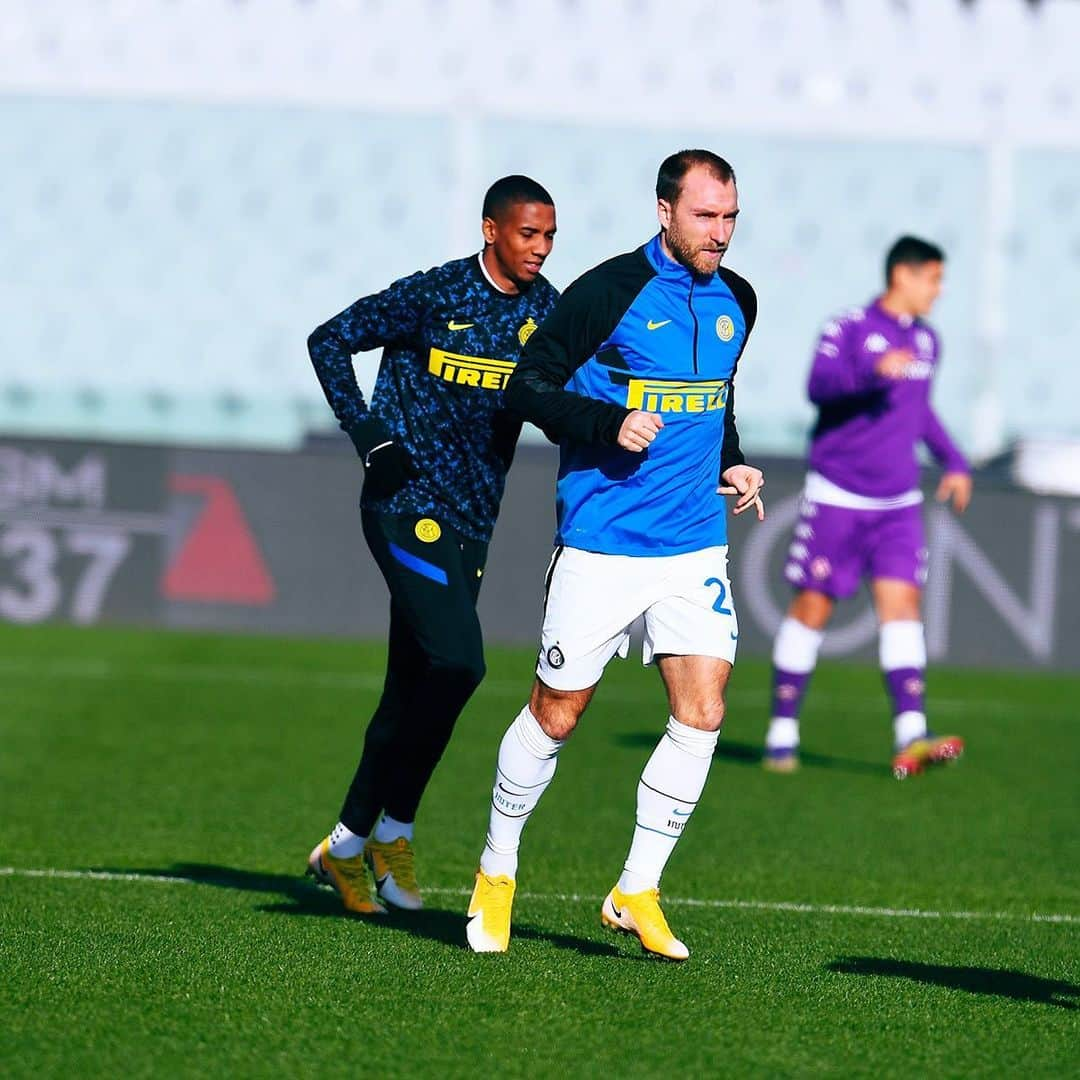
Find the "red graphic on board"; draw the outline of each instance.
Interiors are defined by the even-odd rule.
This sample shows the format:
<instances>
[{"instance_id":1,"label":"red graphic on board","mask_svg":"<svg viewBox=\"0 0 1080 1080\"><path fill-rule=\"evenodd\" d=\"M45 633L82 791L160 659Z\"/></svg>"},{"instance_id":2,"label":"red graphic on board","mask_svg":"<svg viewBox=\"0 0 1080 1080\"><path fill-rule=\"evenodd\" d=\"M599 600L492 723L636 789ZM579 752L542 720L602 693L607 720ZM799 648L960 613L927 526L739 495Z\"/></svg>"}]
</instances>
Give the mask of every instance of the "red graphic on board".
<instances>
[{"instance_id":1,"label":"red graphic on board","mask_svg":"<svg viewBox=\"0 0 1080 1080\"><path fill-rule=\"evenodd\" d=\"M205 501L194 525L167 569L162 584L164 595L171 600L265 606L275 598L275 587L257 543L230 485L217 476L172 474L169 487L174 494L202 495Z\"/></svg>"}]
</instances>

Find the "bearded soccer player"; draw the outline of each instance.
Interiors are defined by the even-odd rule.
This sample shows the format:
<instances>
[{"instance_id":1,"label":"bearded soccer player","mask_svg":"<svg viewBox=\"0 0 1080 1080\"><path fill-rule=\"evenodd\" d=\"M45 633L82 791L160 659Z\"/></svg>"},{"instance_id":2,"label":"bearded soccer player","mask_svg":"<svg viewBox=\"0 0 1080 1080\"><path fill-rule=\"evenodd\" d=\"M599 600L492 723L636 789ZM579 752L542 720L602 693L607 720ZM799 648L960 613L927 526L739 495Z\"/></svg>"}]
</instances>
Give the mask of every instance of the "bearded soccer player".
<instances>
[{"instance_id":1,"label":"bearded soccer player","mask_svg":"<svg viewBox=\"0 0 1080 1080\"><path fill-rule=\"evenodd\" d=\"M921 613L921 593L927 574L927 552L922 521L917 446L923 442L944 470L936 495L962 513L972 498L970 468L930 404L930 390L941 352L937 334L925 321L941 291L945 257L939 246L907 235L896 242L886 257L884 294L866 307L855 309L829 322L819 340L809 380L809 397L820 411L812 439L804 496L784 575L797 591L774 642L772 718L766 738L764 765L775 772L792 772L798 767L799 711L836 600L852 595L867 577L880 626L880 661L894 716L894 774L901 779L961 755L964 743L956 736L937 737L928 731L924 700L926 651Z\"/></svg>"},{"instance_id":2,"label":"bearded soccer player","mask_svg":"<svg viewBox=\"0 0 1080 1080\"><path fill-rule=\"evenodd\" d=\"M734 231L739 206L734 173L727 162L709 151L690 149L663 161L656 186L660 232L644 246L594 267L569 288L544 326L531 339L506 391L509 406L560 439L557 546L548 572L542 641L532 694L500 743L487 839L468 912L467 944L478 953L508 949L521 831L554 775L559 753L584 712L609 660L628 650L631 625L644 618L644 662L657 664L668 696L668 724L637 785L636 826L622 874L602 904L601 921L608 927L637 935L646 951L679 961L690 954L667 924L659 899L659 878L704 788L724 714L724 692L735 656L738 628L727 573L725 494L737 494L736 514L754 507L762 517L761 472L745 464L735 424L733 378L756 317L756 294L746 281L720 264Z\"/></svg>"},{"instance_id":3,"label":"bearded soccer player","mask_svg":"<svg viewBox=\"0 0 1080 1080\"><path fill-rule=\"evenodd\" d=\"M552 198L542 186L525 176L508 176L491 185L482 205L483 251L396 281L383 291L361 299L314 331L308 341L309 354L332 410L352 441L365 469L360 509L364 536L390 591L390 626L384 691L366 732L362 755L333 831L310 852L308 872L337 890L347 911L364 914L384 914L384 904L415 910L422 906L413 852L414 819L424 791L461 711L485 674L481 631L476 606L490 539L522 422L505 411L502 392L526 340L552 309L558 294L539 272L552 248L557 223ZM371 404L364 400L354 375L351 354L380 347L383 351Z\"/></svg>"}]
</instances>

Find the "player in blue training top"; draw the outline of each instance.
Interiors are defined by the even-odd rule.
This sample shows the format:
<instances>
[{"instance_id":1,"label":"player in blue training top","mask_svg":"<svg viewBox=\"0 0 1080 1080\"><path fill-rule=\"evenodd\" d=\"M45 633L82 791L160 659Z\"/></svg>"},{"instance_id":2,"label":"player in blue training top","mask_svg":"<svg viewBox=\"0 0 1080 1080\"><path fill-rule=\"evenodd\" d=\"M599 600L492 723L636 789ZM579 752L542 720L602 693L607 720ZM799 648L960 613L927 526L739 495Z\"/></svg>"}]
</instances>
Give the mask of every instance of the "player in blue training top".
<instances>
[{"instance_id":1,"label":"player in blue training top","mask_svg":"<svg viewBox=\"0 0 1080 1080\"><path fill-rule=\"evenodd\" d=\"M529 344L507 390L507 404L562 441L557 492L557 544L548 573L542 643L531 697L500 744L487 840L468 913L467 942L478 953L508 949L519 843L524 825L554 775L558 753L580 719L609 660L628 649L631 625L644 622L644 663L656 661L670 700L667 729L645 767L637 792L636 828L622 875L602 904L603 924L637 934L646 950L680 961L690 953L672 933L659 906L659 877L704 787L724 713L724 691L735 657L738 629L728 578L724 494L737 494L736 513L755 507L762 518L762 472L745 464L735 424L733 378L756 317L756 296L747 282L721 265L739 210L734 173L728 163L709 151L687 150L667 158L660 167L656 188L661 232L641 248L603 263L575 281Z\"/></svg>"},{"instance_id":2,"label":"player in blue training top","mask_svg":"<svg viewBox=\"0 0 1080 1080\"><path fill-rule=\"evenodd\" d=\"M559 294L539 272L553 245L556 223L553 200L543 187L525 176L508 176L491 185L482 207L483 252L398 280L384 291L361 299L313 332L307 342L311 358L334 415L351 438L365 468L360 510L365 537L389 588L391 604L387 670L382 696L368 727L361 758L334 829L309 855L309 873L338 891L347 910L368 914L384 912L382 901L406 910L422 907L412 845L414 820L423 792L447 744L457 718L485 673L482 638L476 607L489 542L522 423L504 409L503 390L525 342L552 309ZM363 399L352 366L351 354L380 347L384 349L370 407ZM372 895L368 867L374 875L378 899Z\"/></svg>"}]
</instances>

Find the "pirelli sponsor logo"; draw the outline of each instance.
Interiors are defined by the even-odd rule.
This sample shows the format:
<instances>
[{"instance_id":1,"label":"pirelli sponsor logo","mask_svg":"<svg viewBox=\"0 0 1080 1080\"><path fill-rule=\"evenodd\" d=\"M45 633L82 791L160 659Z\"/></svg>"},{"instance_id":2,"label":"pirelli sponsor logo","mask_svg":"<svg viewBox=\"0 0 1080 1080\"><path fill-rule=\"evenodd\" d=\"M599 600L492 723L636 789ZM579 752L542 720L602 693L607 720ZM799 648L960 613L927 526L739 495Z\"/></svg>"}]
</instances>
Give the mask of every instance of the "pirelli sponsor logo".
<instances>
[{"instance_id":1,"label":"pirelli sponsor logo","mask_svg":"<svg viewBox=\"0 0 1080 1080\"><path fill-rule=\"evenodd\" d=\"M703 413L723 409L726 404L728 389L728 380L713 380L692 382L673 380L630 379L628 385L626 407L659 413Z\"/></svg>"},{"instance_id":2,"label":"pirelli sponsor logo","mask_svg":"<svg viewBox=\"0 0 1080 1080\"><path fill-rule=\"evenodd\" d=\"M500 390L504 388L515 367L515 362L495 359L475 357L451 353L437 348L431 348L429 359L429 371L434 375L452 384L490 390Z\"/></svg>"}]
</instances>

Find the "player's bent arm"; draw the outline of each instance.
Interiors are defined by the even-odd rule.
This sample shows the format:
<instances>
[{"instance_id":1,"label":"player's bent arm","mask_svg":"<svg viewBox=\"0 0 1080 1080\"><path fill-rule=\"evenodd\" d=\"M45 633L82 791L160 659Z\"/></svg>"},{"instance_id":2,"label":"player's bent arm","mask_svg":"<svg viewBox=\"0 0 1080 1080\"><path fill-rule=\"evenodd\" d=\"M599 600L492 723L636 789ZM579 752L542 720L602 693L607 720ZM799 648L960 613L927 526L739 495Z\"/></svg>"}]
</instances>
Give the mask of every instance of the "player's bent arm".
<instances>
[{"instance_id":1,"label":"player's bent arm","mask_svg":"<svg viewBox=\"0 0 1080 1080\"><path fill-rule=\"evenodd\" d=\"M375 419L371 417L356 379L352 363L352 354L408 339L418 329L423 310L421 282L425 275L416 274L395 282L386 290L358 300L351 306L318 327L308 336L307 345L310 358L329 405L343 430L350 436L359 454L364 457L388 436Z\"/></svg>"},{"instance_id":2,"label":"player's bent arm","mask_svg":"<svg viewBox=\"0 0 1080 1080\"><path fill-rule=\"evenodd\" d=\"M596 352L620 320L635 295L609 285L605 264L580 278L567 289L548 318L529 339L505 390L505 406L542 429L550 437L594 445L618 446L621 428L633 411L613 403L598 401L564 389L574 372Z\"/></svg>"},{"instance_id":3,"label":"player's bent arm","mask_svg":"<svg viewBox=\"0 0 1080 1080\"><path fill-rule=\"evenodd\" d=\"M566 365L567 374L564 379L552 372L563 369L561 362L550 365L535 357L536 362L519 362L507 385L505 399L506 407L539 427L553 440L560 441L564 438L587 444L616 446L624 422L631 414L631 410L609 403L597 401L564 389L564 385L578 364ZM539 330L534 333L533 339L543 333Z\"/></svg>"},{"instance_id":4,"label":"player's bent arm","mask_svg":"<svg viewBox=\"0 0 1080 1080\"><path fill-rule=\"evenodd\" d=\"M807 389L809 400L817 406L839 399L867 393L886 384L875 370L876 355L866 353L853 341L851 327L845 324L830 323L819 339L812 363Z\"/></svg>"},{"instance_id":5,"label":"player's bent arm","mask_svg":"<svg viewBox=\"0 0 1080 1080\"><path fill-rule=\"evenodd\" d=\"M939 483L936 495L939 502L951 502L957 513L963 513L970 503L972 492L972 481L969 463L949 435L932 407L928 403L923 433L923 441L942 468L944 474Z\"/></svg>"},{"instance_id":6,"label":"player's bent arm","mask_svg":"<svg viewBox=\"0 0 1080 1080\"><path fill-rule=\"evenodd\" d=\"M970 466L967 460L948 433L933 408L928 405L923 430L923 441L935 459L946 473L970 474Z\"/></svg>"},{"instance_id":7,"label":"player's bent arm","mask_svg":"<svg viewBox=\"0 0 1080 1080\"><path fill-rule=\"evenodd\" d=\"M732 382L729 386L724 418L723 442L721 448L721 458L720 473L722 478L725 472L732 467L745 464L746 459L741 449L739 433L737 429L734 408L734 385Z\"/></svg>"},{"instance_id":8,"label":"player's bent arm","mask_svg":"<svg viewBox=\"0 0 1080 1080\"><path fill-rule=\"evenodd\" d=\"M727 268L721 267L719 273L731 290L743 313L746 326L746 333L735 361L729 383L723 422L723 440L721 450L721 477L728 469L745 463L745 457L741 449L735 414L735 395L734 380L740 363L756 323L758 312L758 303L755 290L746 280Z\"/></svg>"}]
</instances>

